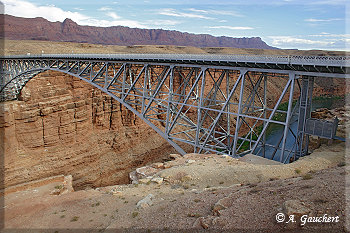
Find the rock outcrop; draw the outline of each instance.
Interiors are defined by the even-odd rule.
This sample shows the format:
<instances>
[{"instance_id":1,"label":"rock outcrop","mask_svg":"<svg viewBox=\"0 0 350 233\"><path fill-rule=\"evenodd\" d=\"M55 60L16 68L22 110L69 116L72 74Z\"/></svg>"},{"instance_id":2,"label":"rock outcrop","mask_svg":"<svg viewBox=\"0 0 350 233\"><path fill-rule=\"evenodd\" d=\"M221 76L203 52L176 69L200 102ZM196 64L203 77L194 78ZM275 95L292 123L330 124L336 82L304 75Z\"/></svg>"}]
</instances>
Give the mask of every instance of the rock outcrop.
<instances>
[{"instance_id":1,"label":"rock outcrop","mask_svg":"<svg viewBox=\"0 0 350 233\"><path fill-rule=\"evenodd\" d=\"M196 34L184 33L177 31L164 30L160 29L146 29L130 28L121 26L107 27L103 27L81 26L68 18L62 22L50 22L43 18L23 18L5 15L3 20L4 24L0 26L4 28L4 34L6 39L21 40L39 40L56 41L79 42L97 44L120 45L171 45L184 46L207 47L224 47L247 48L270 49L275 49L268 45L259 37L245 38L219 37L203 34Z\"/></svg>"},{"instance_id":2,"label":"rock outcrop","mask_svg":"<svg viewBox=\"0 0 350 233\"><path fill-rule=\"evenodd\" d=\"M129 182L128 174L132 168L144 165L149 162L162 161L163 155L175 152L171 146L154 131L122 105L88 84L74 77L55 72L45 72L29 82L22 91L20 101L14 101L1 103L0 120L0 135L4 137L2 146L5 154L5 186L10 186L30 181L61 174L73 176L73 187L79 189L87 187L92 187Z\"/></svg>"}]
</instances>

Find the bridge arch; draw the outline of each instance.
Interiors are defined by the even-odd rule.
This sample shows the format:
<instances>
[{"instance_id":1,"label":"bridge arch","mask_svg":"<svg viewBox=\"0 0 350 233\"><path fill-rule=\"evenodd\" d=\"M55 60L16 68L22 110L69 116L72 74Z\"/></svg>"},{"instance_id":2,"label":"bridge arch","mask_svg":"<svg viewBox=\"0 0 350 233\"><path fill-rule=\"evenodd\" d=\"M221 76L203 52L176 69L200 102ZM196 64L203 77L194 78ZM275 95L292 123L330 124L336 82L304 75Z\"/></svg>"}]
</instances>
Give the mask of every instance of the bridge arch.
<instances>
[{"instance_id":1,"label":"bridge arch","mask_svg":"<svg viewBox=\"0 0 350 233\"><path fill-rule=\"evenodd\" d=\"M319 60L312 58L310 64L300 64L301 58L281 57L273 58L265 58L261 61L255 57L239 57L240 60L231 60L227 57L220 56L215 60L186 57L172 56L122 55L117 59L113 56L81 55L47 55L49 56L17 57L0 60L2 74L0 94L3 100L15 99L27 82L39 73L48 70L62 72L78 78L97 88L122 104L150 126L166 140L181 154L185 153L178 143L186 143L194 147L194 152L216 153L234 156L252 153L261 155L265 157L265 147L273 147L272 160L277 153L279 162L288 162L307 154L307 141L308 137L305 133L305 122L310 116L310 108L314 75L342 77L343 73L348 70L343 65L331 67L327 65L328 60L323 58ZM265 139L267 128L272 124L278 124L284 127L280 140L275 145L269 145ZM268 105L267 79L272 77L281 79L282 90L273 98L273 105ZM297 104L293 104L293 96L295 87L299 87L301 95ZM290 126L295 115L299 123L298 130L294 132ZM295 137L295 143L289 147L286 142L288 137ZM287 109L279 109L281 102L287 101ZM339 59L331 59L330 64L339 63ZM155 122L161 123L162 127L157 127ZM280 119L275 117L282 114Z\"/></svg>"}]
</instances>

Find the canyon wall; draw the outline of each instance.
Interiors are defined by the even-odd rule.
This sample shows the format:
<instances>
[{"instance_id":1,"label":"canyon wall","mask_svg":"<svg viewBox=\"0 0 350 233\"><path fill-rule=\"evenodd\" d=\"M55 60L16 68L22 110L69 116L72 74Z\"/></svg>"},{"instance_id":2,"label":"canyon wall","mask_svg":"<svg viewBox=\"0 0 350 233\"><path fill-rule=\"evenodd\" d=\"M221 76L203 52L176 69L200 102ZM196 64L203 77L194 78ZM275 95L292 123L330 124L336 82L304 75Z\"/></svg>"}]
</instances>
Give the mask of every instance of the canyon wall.
<instances>
[{"instance_id":1,"label":"canyon wall","mask_svg":"<svg viewBox=\"0 0 350 233\"><path fill-rule=\"evenodd\" d=\"M93 187L128 182L128 175L132 167L141 166L151 161L161 161L166 155L176 152L168 143L140 119L118 102L90 85L74 77L60 73L50 71L41 74L30 81L22 91L19 101L13 101L1 103L3 111L0 111L0 133L4 148L5 156L5 186L9 186L59 174L72 174L75 188Z\"/></svg>"},{"instance_id":2,"label":"canyon wall","mask_svg":"<svg viewBox=\"0 0 350 233\"><path fill-rule=\"evenodd\" d=\"M146 29L132 28L120 26L108 27L104 27L82 26L69 19L67 19L62 22L51 22L43 18L24 18L5 15L1 26L4 30L5 39L20 40L34 40L55 41L78 42L97 44L114 45L172 45L183 46L206 47L223 47L246 48L271 49L276 49L268 45L259 37L243 38L235 38L222 36L216 37L206 34L194 34L168 30L156 29Z\"/></svg>"}]
</instances>

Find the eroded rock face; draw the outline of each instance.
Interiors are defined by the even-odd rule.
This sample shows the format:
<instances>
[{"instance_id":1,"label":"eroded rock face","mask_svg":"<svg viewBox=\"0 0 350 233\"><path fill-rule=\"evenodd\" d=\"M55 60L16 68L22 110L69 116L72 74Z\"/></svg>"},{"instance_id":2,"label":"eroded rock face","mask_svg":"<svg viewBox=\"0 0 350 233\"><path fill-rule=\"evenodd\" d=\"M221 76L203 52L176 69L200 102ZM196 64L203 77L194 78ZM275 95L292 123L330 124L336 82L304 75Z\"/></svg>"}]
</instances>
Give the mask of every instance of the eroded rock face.
<instances>
[{"instance_id":1,"label":"eroded rock face","mask_svg":"<svg viewBox=\"0 0 350 233\"><path fill-rule=\"evenodd\" d=\"M74 188L94 187L129 182L128 174L132 167L139 167L149 162L161 161L164 154L175 152L170 145L140 119L118 102L86 83L76 78L60 73L50 71L43 73L29 82L23 90L19 101L6 102L1 104L4 111L0 111L0 134L3 138L5 157L5 186L9 186L59 174L72 174Z\"/></svg>"},{"instance_id":2,"label":"eroded rock face","mask_svg":"<svg viewBox=\"0 0 350 233\"><path fill-rule=\"evenodd\" d=\"M4 33L7 39L24 40L68 41L73 42L82 42L96 44L125 45L172 45L210 47L225 47L248 48L271 49L275 48L268 45L259 37L243 38L221 37L216 37L209 35L199 35L174 31L158 29L146 29L130 28L121 26L109 27L102 27L82 26L69 19L67 19L62 22L50 22L43 18L36 18L30 19L5 15Z\"/></svg>"}]
</instances>

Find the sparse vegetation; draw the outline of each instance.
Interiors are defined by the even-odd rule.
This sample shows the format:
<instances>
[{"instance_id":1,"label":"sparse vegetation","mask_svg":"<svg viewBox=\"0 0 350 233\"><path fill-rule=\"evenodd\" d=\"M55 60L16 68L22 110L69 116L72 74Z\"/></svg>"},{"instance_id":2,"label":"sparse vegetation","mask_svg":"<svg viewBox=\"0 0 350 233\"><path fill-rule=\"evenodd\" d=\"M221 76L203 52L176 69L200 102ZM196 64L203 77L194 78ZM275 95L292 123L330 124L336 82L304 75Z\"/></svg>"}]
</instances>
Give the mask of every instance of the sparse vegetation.
<instances>
[{"instance_id":1,"label":"sparse vegetation","mask_svg":"<svg viewBox=\"0 0 350 233\"><path fill-rule=\"evenodd\" d=\"M133 218L137 217L139 214L138 212L133 212L132 215Z\"/></svg>"},{"instance_id":2,"label":"sparse vegetation","mask_svg":"<svg viewBox=\"0 0 350 233\"><path fill-rule=\"evenodd\" d=\"M312 202L317 203L323 204L328 202L328 200L323 198L318 198L316 199Z\"/></svg>"},{"instance_id":3,"label":"sparse vegetation","mask_svg":"<svg viewBox=\"0 0 350 233\"><path fill-rule=\"evenodd\" d=\"M201 215L197 213L189 213L188 212L187 217L197 217L195 218L201 217Z\"/></svg>"},{"instance_id":4,"label":"sparse vegetation","mask_svg":"<svg viewBox=\"0 0 350 233\"><path fill-rule=\"evenodd\" d=\"M74 216L73 218L72 216L71 222L73 222L78 221L79 217L78 216Z\"/></svg>"},{"instance_id":5,"label":"sparse vegetation","mask_svg":"<svg viewBox=\"0 0 350 233\"><path fill-rule=\"evenodd\" d=\"M254 194L259 192L262 191L262 188L258 187L254 187L253 189L249 191L250 194Z\"/></svg>"},{"instance_id":6,"label":"sparse vegetation","mask_svg":"<svg viewBox=\"0 0 350 233\"><path fill-rule=\"evenodd\" d=\"M99 202L92 204L91 207L99 206L100 204L100 202Z\"/></svg>"},{"instance_id":7,"label":"sparse vegetation","mask_svg":"<svg viewBox=\"0 0 350 233\"><path fill-rule=\"evenodd\" d=\"M59 185L55 186L55 189L62 189L63 187L63 185Z\"/></svg>"},{"instance_id":8,"label":"sparse vegetation","mask_svg":"<svg viewBox=\"0 0 350 233\"><path fill-rule=\"evenodd\" d=\"M305 186L300 187L303 189L305 189L312 188L314 186L309 185L305 185Z\"/></svg>"},{"instance_id":9,"label":"sparse vegetation","mask_svg":"<svg viewBox=\"0 0 350 233\"><path fill-rule=\"evenodd\" d=\"M347 165L346 164L343 160L342 162L338 163L338 167L342 167Z\"/></svg>"},{"instance_id":10,"label":"sparse vegetation","mask_svg":"<svg viewBox=\"0 0 350 233\"><path fill-rule=\"evenodd\" d=\"M194 199L194 202L198 203L199 202L202 200L198 199Z\"/></svg>"},{"instance_id":11,"label":"sparse vegetation","mask_svg":"<svg viewBox=\"0 0 350 233\"><path fill-rule=\"evenodd\" d=\"M302 176L303 180L308 180L313 178L311 174L309 173L306 174Z\"/></svg>"},{"instance_id":12,"label":"sparse vegetation","mask_svg":"<svg viewBox=\"0 0 350 233\"><path fill-rule=\"evenodd\" d=\"M302 173L301 172L301 170L299 169L295 169L295 173L298 174Z\"/></svg>"},{"instance_id":13,"label":"sparse vegetation","mask_svg":"<svg viewBox=\"0 0 350 233\"><path fill-rule=\"evenodd\" d=\"M65 216L66 215L61 215L60 218L64 218Z\"/></svg>"}]
</instances>

